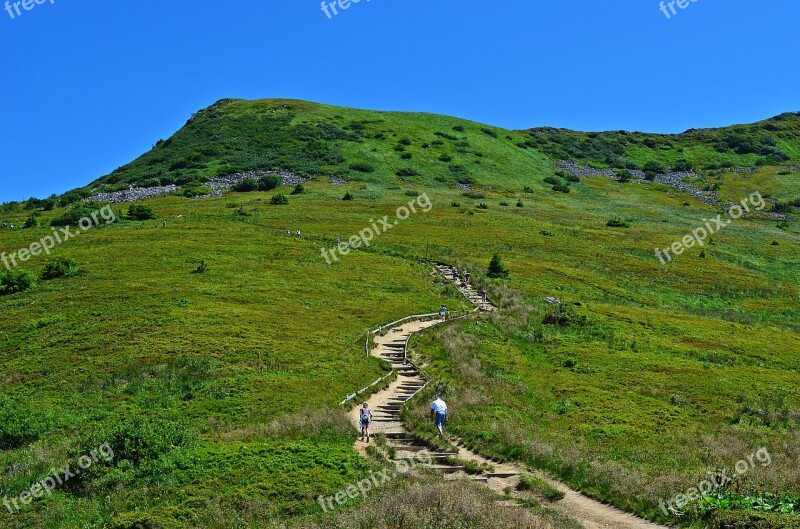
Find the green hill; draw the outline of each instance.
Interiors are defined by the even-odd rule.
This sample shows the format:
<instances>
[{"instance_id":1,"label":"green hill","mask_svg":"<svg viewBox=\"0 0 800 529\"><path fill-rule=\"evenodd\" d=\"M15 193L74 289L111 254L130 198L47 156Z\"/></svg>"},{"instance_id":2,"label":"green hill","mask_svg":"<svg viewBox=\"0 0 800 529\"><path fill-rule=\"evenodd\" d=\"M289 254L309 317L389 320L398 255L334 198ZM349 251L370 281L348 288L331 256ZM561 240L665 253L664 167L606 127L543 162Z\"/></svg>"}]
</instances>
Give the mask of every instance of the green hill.
<instances>
[{"instance_id":1,"label":"green hill","mask_svg":"<svg viewBox=\"0 0 800 529\"><path fill-rule=\"evenodd\" d=\"M96 192L174 184L192 187L218 176L249 170L289 170L309 179L296 195L290 187L198 199L171 194L143 201L156 218L132 220L131 204L114 205L115 223L94 227L54 247L50 256L33 256L0 278L0 460L2 496L13 498L106 442L117 448L113 462L100 464L15 513L0 512L2 527L272 527L326 523L338 528L360 519L366 528L386 503L401 502L420 513L429 507L413 491L437 491L450 498L463 495L406 477L334 513L323 513L315 498L334 494L382 465L353 451L354 434L338 404L347 394L381 377L385 367L364 356L364 332L407 315L434 311L442 304L459 311L469 305L453 288L432 277L428 259L467 268L502 309L489 317L455 323L418 338L413 349L435 377L451 384L452 430L483 453L545 469L589 494L649 518L701 527L791 527L797 516L744 508L744 496L783 506L771 494L800 498L800 391L799 230L794 218L800 197L800 117L788 113L761 123L673 135L574 132L550 129L510 131L444 116L353 110L285 100L224 100L195 115L180 131L128 165L62 197L3 206L0 221L23 229L1 229L0 251L8 255L52 235L51 222L70 212L76 219L105 204L76 204ZM625 183L605 176L577 176L555 166L566 159L596 170L682 170L677 180L716 194L722 204L762 196L765 202L663 265L655 255L727 211L655 179ZM683 519L665 515L658 504L694 486L707 472L731 467L763 447L769 448L772 464L752 468L710 514L697 505ZM329 265L322 253L395 213L424 194L431 203ZM510 271L509 279L489 279L486 267L496 251ZM407 418L422 436L433 432L417 408ZM74 262L64 277L49 278L58 257ZM491 497L463 494L489 512ZM533 512L552 521L549 506Z\"/></svg>"}]
</instances>

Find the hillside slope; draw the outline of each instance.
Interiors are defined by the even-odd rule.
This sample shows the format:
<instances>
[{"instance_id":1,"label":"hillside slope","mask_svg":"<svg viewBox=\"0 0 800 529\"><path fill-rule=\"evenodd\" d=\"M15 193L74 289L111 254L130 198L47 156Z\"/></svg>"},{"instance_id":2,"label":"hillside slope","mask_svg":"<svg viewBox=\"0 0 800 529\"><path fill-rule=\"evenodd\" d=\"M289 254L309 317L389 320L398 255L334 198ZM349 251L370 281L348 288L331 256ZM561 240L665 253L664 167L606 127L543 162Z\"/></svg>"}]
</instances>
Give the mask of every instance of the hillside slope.
<instances>
[{"instance_id":1,"label":"hillside slope","mask_svg":"<svg viewBox=\"0 0 800 529\"><path fill-rule=\"evenodd\" d=\"M610 164L582 133L573 133L579 153L547 132L507 131L443 116L350 110L291 101L228 101L198 113L179 133L120 170L51 203L8 204L0 212L0 257L14 254L51 235L59 217L105 204L70 204L98 189L193 181L247 169L292 171L311 178L303 185L196 199L170 194L141 201L156 217L138 221L133 204L113 205L115 220L59 243L48 256L34 254L0 277L0 461L2 495L13 498L107 441L117 456L14 513L0 512L1 527L300 527L349 527L385 519L388 506L418 522L444 505L453 524L470 524L478 512L512 528L488 496L463 484L443 486L426 477L397 480L364 499L352 498L337 512L322 512L316 498L334 494L383 467L380 460L359 458L341 399L385 374L386 365L365 356L364 332L403 316L436 311L443 303L455 312L468 306L454 287L431 277L430 260L469 269L478 288L485 287L501 310L488 317L446 325L413 341L412 350L433 377L449 384L453 431L477 452L549 472L594 497L662 523L717 527L792 527L796 516L747 508L745 497L782 508L799 497L800 337L800 237L796 220L765 216L770 207L795 216L800 180L795 164L797 118L786 114L764 131L791 160L756 165L765 154L723 152L692 134L660 146L627 145ZM572 175L555 166L563 156L596 171L655 161L665 166L686 157L695 171L687 180L716 192L722 204L752 200L750 211L734 220L727 210L657 181ZM731 467L763 447L769 450L773 463L753 469L706 511L695 504L683 518L662 511L659 502L683 493L708 472ZM670 247L718 216L731 223L662 264L653 249ZM324 254L382 220L372 240L328 263ZM405 414L406 427L421 436L433 436L422 399ZM544 523L574 528L543 503L531 511ZM497 251L511 274L506 278L488 278L488 262ZM51 278L57 257L73 261L63 278ZM406 219L397 212L412 202L419 206ZM755 209L755 193L776 201Z\"/></svg>"}]
</instances>

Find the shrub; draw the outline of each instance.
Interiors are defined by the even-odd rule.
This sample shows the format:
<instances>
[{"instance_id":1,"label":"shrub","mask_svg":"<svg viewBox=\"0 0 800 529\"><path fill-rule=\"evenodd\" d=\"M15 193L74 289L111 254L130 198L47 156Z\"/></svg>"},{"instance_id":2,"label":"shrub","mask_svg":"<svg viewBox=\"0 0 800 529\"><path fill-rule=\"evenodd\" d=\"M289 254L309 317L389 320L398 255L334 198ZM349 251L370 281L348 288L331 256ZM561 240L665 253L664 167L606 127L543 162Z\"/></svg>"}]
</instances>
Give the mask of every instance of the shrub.
<instances>
[{"instance_id":1,"label":"shrub","mask_svg":"<svg viewBox=\"0 0 800 529\"><path fill-rule=\"evenodd\" d=\"M480 209L487 210L488 209L488 205L484 203L479 203L476 207L478 208L476 209Z\"/></svg>"},{"instance_id":2,"label":"shrub","mask_svg":"<svg viewBox=\"0 0 800 529\"><path fill-rule=\"evenodd\" d=\"M405 196L416 197L420 195L420 192L415 190L408 190L404 192Z\"/></svg>"},{"instance_id":3,"label":"shrub","mask_svg":"<svg viewBox=\"0 0 800 529\"><path fill-rule=\"evenodd\" d=\"M564 178L569 182L575 183L580 182L580 177L572 174L568 172Z\"/></svg>"},{"instance_id":4,"label":"shrub","mask_svg":"<svg viewBox=\"0 0 800 529\"><path fill-rule=\"evenodd\" d=\"M477 192L467 192L462 195L468 198L480 200L481 199L485 199L485 195L483 193Z\"/></svg>"},{"instance_id":5,"label":"shrub","mask_svg":"<svg viewBox=\"0 0 800 529\"><path fill-rule=\"evenodd\" d=\"M258 191L270 191L275 189L281 185L284 179L279 175L268 175L259 179L257 187Z\"/></svg>"},{"instance_id":6,"label":"shrub","mask_svg":"<svg viewBox=\"0 0 800 529\"><path fill-rule=\"evenodd\" d=\"M25 270L11 270L0 273L0 296L13 294L24 291L32 287L34 283L34 278L32 274Z\"/></svg>"},{"instance_id":7,"label":"shrub","mask_svg":"<svg viewBox=\"0 0 800 529\"><path fill-rule=\"evenodd\" d=\"M277 193L272 196L270 200L270 204L275 205L287 205L289 202L288 197L282 193Z\"/></svg>"},{"instance_id":8,"label":"shrub","mask_svg":"<svg viewBox=\"0 0 800 529\"><path fill-rule=\"evenodd\" d=\"M412 153L405 152L400 155L401 160L402 159L405 160L409 160L413 158L413 157Z\"/></svg>"},{"instance_id":9,"label":"shrub","mask_svg":"<svg viewBox=\"0 0 800 529\"><path fill-rule=\"evenodd\" d=\"M494 138L497 138L498 136L496 132L490 129L486 128L481 128L481 131L486 134Z\"/></svg>"},{"instance_id":10,"label":"shrub","mask_svg":"<svg viewBox=\"0 0 800 529\"><path fill-rule=\"evenodd\" d=\"M656 176L665 172L665 168L658 163L654 161L649 161L643 166L643 170L645 174L645 178L650 181L654 180Z\"/></svg>"},{"instance_id":11,"label":"shrub","mask_svg":"<svg viewBox=\"0 0 800 529\"><path fill-rule=\"evenodd\" d=\"M495 252L490 262L488 267L487 276L491 278L507 278L509 274L508 269L504 265L501 257L499 253Z\"/></svg>"},{"instance_id":12,"label":"shrub","mask_svg":"<svg viewBox=\"0 0 800 529\"><path fill-rule=\"evenodd\" d=\"M76 263L69 259L60 257L46 263L43 270L40 275L40 279L45 280L49 280L73 275L76 271Z\"/></svg>"},{"instance_id":13,"label":"shrub","mask_svg":"<svg viewBox=\"0 0 800 529\"><path fill-rule=\"evenodd\" d=\"M375 173L375 168L369 164L363 163L355 163L348 166L351 170L363 173Z\"/></svg>"},{"instance_id":14,"label":"shrub","mask_svg":"<svg viewBox=\"0 0 800 529\"><path fill-rule=\"evenodd\" d=\"M49 427L50 419L48 415L36 409L29 407L23 403L17 403L4 396L0 396L0 450L4 450L16 448L37 440Z\"/></svg>"},{"instance_id":15,"label":"shrub","mask_svg":"<svg viewBox=\"0 0 800 529\"><path fill-rule=\"evenodd\" d=\"M170 473L172 463L165 460L167 455L179 448L190 448L196 444L198 437L185 423L179 420L159 416L153 417L125 417L105 425L98 430L82 437L70 451L70 457L76 458L93 453L98 453L98 461L66 483L66 487L74 491L86 490L92 484L99 488L112 487L130 480L139 475L153 476Z\"/></svg>"},{"instance_id":16,"label":"shrub","mask_svg":"<svg viewBox=\"0 0 800 529\"><path fill-rule=\"evenodd\" d=\"M553 185L561 185L562 183L558 178L551 176L543 179L544 182Z\"/></svg>"},{"instance_id":17,"label":"shrub","mask_svg":"<svg viewBox=\"0 0 800 529\"><path fill-rule=\"evenodd\" d=\"M553 191L568 194L570 191L570 187L566 184L557 184L559 185L554 185L552 188Z\"/></svg>"},{"instance_id":18,"label":"shrub","mask_svg":"<svg viewBox=\"0 0 800 529\"><path fill-rule=\"evenodd\" d=\"M531 187L527 186L526 185L523 189L523 192L526 193L534 193L533 189Z\"/></svg>"},{"instance_id":19,"label":"shrub","mask_svg":"<svg viewBox=\"0 0 800 529\"><path fill-rule=\"evenodd\" d=\"M208 266L205 260L201 260L197 267L190 273L195 274L200 274L204 273L208 270Z\"/></svg>"},{"instance_id":20,"label":"shrub","mask_svg":"<svg viewBox=\"0 0 800 529\"><path fill-rule=\"evenodd\" d=\"M465 128L464 127L460 125L455 125L457 126L453 126L452 129L457 132L464 132L465 130Z\"/></svg>"},{"instance_id":21,"label":"shrub","mask_svg":"<svg viewBox=\"0 0 800 529\"><path fill-rule=\"evenodd\" d=\"M402 168L396 172L396 175L400 177L411 177L416 176L419 174L418 173L415 169L411 168Z\"/></svg>"},{"instance_id":22,"label":"shrub","mask_svg":"<svg viewBox=\"0 0 800 529\"><path fill-rule=\"evenodd\" d=\"M411 140L407 138L403 138L398 141L398 142L400 145L409 146L412 144Z\"/></svg>"},{"instance_id":23,"label":"shrub","mask_svg":"<svg viewBox=\"0 0 800 529\"><path fill-rule=\"evenodd\" d=\"M516 207L521 208L525 207L524 206L524 205L521 200L516 203Z\"/></svg>"},{"instance_id":24,"label":"shrub","mask_svg":"<svg viewBox=\"0 0 800 529\"><path fill-rule=\"evenodd\" d=\"M301 184L297 184L294 188L291 193L291 195L297 195L305 193L305 189L303 185Z\"/></svg>"},{"instance_id":25,"label":"shrub","mask_svg":"<svg viewBox=\"0 0 800 529\"><path fill-rule=\"evenodd\" d=\"M252 192L258 190L258 181L252 178L248 178L237 183L232 187L232 191L237 192Z\"/></svg>"},{"instance_id":26,"label":"shrub","mask_svg":"<svg viewBox=\"0 0 800 529\"><path fill-rule=\"evenodd\" d=\"M452 161L452 157L451 156L446 154L441 154L438 159L443 162L448 163Z\"/></svg>"},{"instance_id":27,"label":"shrub","mask_svg":"<svg viewBox=\"0 0 800 529\"><path fill-rule=\"evenodd\" d=\"M672 171L677 172L693 172L693 166L691 162L687 160L683 159L676 162L673 166Z\"/></svg>"},{"instance_id":28,"label":"shrub","mask_svg":"<svg viewBox=\"0 0 800 529\"><path fill-rule=\"evenodd\" d=\"M38 221L35 214L33 214L28 217L23 225L23 229L35 228L38 227Z\"/></svg>"},{"instance_id":29,"label":"shrub","mask_svg":"<svg viewBox=\"0 0 800 529\"><path fill-rule=\"evenodd\" d=\"M506 201L500 201L499 204L501 206L509 206L509 203Z\"/></svg>"},{"instance_id":30,"label":"shrub","mask_svg":"<svg viewBox=\"0 0 800 529\"><path fill-rule=\"evenodd\" d=\"M200 183L195 182L187 185L181 190L180 194L187 198L194 198L194 197L211 195L213 192L209 187L205 185Z\"/></svg>"},{"instance_id":31,"label":"shrub","mask_svg":"<svg viewBox=\"0 0 800 529\"><path fill-rule=\"evenodd\" d=\"M606 225L608 226L606 227L611 227L628 228L629 224L620 218L618 217L614 217L608 221Z\"/></svg>"},{"instance_id":32,"label":"shrub","mask_svg":"<svg viewBox=\"0 0 800 529\"><path fill-rule=\"evenodd\" d=\"M51 226L60 226L77 225L82 218L91 218L91 214L96 211L86 207L77 207L55 218L50 222Z\"/></svg>"},{"instance_id":33,"label":"shrub","mask_svg":"<svg viewBox=\"0 0 800 529\"><path fill-rule=\"evenodd\" d=\"M552 310L543 318L543 324L554 325L565 327L572 325L587 325L587 318L576 313L573 308L569 307L562 303L560 303L558 307Z\"/></svg>"},{"instance_id":34,"label":"shrub","mask_svg":"<svg viewBox=\"0 0 800 529\"><path fill-rule=\"evenodd\" d=\"M129 207L127 214L128 219L141 221L148 220L156 218L156 215L150 207L145 205L138 205L134 204Z\"/></svg>"},{"instance_id":35,"label":"shrub","mask_svg":"<svg viewBox=\"0 0 800 529\"><path fill-rule=\"evenodd\" d=\"M633 174L629 170L625 169L615 170L617 177L618 181L622 183L626 183L630 182L633 178Z\"/></svg>"},{"instance_id":36,"label":"shrub","mask_svg":"<svg viewBox=\"0 0 800 529\"><path fill-rule=\"evenodd\" d=\"M345 193L342 200L347 201L352 201L354 198L352 194L349 191Z\"/></svg>"},{"instance_id":37,"label":"shrub","mask_svg":"<svg viewBox=\"0 0 800 529\"><path fill-rule=\"evenodd\" d=\"M451 201L451 207L458 208L462 205L461 204L457 202L453 201L452 203Z\"/></svg>"}]
</instances>

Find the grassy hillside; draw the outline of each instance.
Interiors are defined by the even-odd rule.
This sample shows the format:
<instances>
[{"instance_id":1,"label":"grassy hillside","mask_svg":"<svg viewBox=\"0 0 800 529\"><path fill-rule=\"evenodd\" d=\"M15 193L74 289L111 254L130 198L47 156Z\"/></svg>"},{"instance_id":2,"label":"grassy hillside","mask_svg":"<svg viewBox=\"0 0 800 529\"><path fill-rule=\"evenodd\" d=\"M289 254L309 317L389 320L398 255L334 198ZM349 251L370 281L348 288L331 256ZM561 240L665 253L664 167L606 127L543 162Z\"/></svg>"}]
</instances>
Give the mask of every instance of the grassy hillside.
<instances>
[{"instance_id":1,"label":"grassy hillside","mask_svg":"<svg viewBox=\"0 0 800 529\"><path fill-rule=\"evenodd\" d=\"M53 280L38 279L28 290L0 297L0 489L10 498L110 439L118 456L14 514L0 510L0 527L268 527L284 522L304 527L316 520L346 526L342 519L375 520L380 507L430 483L401 482L362 503L354 499L343 512L324 514L315 500L362 478L379 462L360 458L351 448L355 436L337 405L346 394L379 378L385 367L364 357L364 331L405 315L467 305L452 288L431 280L426 258L469 267L505 308L494 318L468 322L422 337L414 348L451 387L452 429L485 453L526 461L616 504L657 518L659 501L683 492L708 471L731 466L766 445L774 462L742 480L738 493L798 495L800 278L797 224L750 213L664 266L653 255L723 211L658 183L625 184L603 177L582 178L562 194L542 179L555 176L556 143L532 139L546 133L511 132L443 116L355 111L297 101L224 101L196 115L180 132L137 160L86 188L198 180L245 169L288 169L317 178L285 205L271 205L273 193L289 194L290 188L194 200L172 195L144 201L158 216L142 222L124 218L129 205L114 206L118 221L58 245L50 258L34 257L17 268L38 275L56 256L74 260L78 272ZM623 157L642 166L651 154L664 163L695 148L701 177L725 199L739 201L756 191L789 202L800 198L800 174L771 163L755 166L762 154L721 153L696 132L663 148L627 146ZM424 191L433 205L375 238L374 242L328 265L320 253L395 211ZM0 252L14 252L52 233L49 222L66 210L39 211L37 227L0 231ZM775 120L786 129L764 131L788 157L796 156L798 119L790 114ZM568 326L544 325L550 295L569 303L576 317ZM508 280L487 280L486 267L493 252L500 252L511 273ZM0 220L19 227L31 215L24 205L8 205ZM707 168L720 155L732 166L753 166L752 174ZM585 149L566 158L608 167ZM699 525L750 513L735 510L717 512ZM475 187L470 194L453 186L459 181ZM418 411L407 419L423 431ZM348 180L343 186L328 183L331 175ZM286 237L286 229L302 229L302 237ZM615 216L628 227L607 226Z\"/></svg>"}]
</instances>

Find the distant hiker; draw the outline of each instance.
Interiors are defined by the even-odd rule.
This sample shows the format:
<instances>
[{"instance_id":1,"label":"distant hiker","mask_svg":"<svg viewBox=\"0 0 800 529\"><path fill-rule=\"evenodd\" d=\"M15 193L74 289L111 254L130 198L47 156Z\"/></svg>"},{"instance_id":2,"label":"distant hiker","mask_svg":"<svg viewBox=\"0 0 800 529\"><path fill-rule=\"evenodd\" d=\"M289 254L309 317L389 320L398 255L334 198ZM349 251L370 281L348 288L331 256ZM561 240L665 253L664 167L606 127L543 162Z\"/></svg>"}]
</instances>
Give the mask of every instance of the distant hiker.
<instances>
[{"instance_id":1,"label":"distant hiker","mask_svg":"<svg viewBox=\"0 0 800 529\"><path fill-rule=\"evenodd\" d=\"M336 238L336 242L337 248L341 243L341 238L339 237Z\"/></svg>"},{"instance_id":2,"label":"distant hiker","mask_svg":"<svg viewBox=\"0 0 800 529\"><path fill-rule=\"evenodd\" d=\"M442 305L439 310L439 314L442 322L446 320L447 310L446 306Z\"/></svg>"},{"instance_id":3,"label":"distant hiker","mask_svg":"<svg viewBox=\"0 0 800 529\"><path fill-rule=\"evenodd\" d=\"M167 227L167 223L165 220L163 223L163 228L166 229Z\"/></svg>"},{"instance_id":4,"label":"distant hiker","mask_svg":"<svg viewBox=\"0 0 800 529\"><path fill-rule=\"evenodd\" d=\"M458 272L456 268L457 267L451 267L451 271L452 277L454 281L458 281L459 277L458 276Z\"/></svg>"},{"instance_id":5,"label":"distant hiker","mask_svg":"<svg viewBox=\"0 0 800 529\"><path fill-rule=\"evenodd\" d=\"M291 237L292 234L291 229L287 229L287 236Z\"/></svg>"},{"instance_id":6,"label":"distant hiker","mask_svg":"<svg viewBox=\"0 0 800 529\"><path fill-rule=\"evenodd\" d=\"M484 289L482 289L482 299L483 303L487 303L487 291L484 287Z\"/></svg>"},{"instance_id":7,"label":"distant hiker","mask_svg":"<svg viewBox=\"0 0 800 529\"><path fill-rule=\"evenodd\" d=\"M296 233L299 238L301 235L301 230L298 229Z\"/></svg>"},{"instance_id":8,"label":"distant hiker","mask_svg":"<svg viewBox=\"0 0 800 529\"><path fill-rule=\"evenodd\" d=\"M465 278L465 284L469 286L470 274L469 272L465 270L464 272Z\"/></svg>"},{"instance_id":9,"label":"distant hiker","mask_svg":"<svg viewBox=\"0 0 800 529\"><path fill-rule=\"evenodd\" d=\"M360 412L361 440L364 441L366 436L366 442L369 443L370 433L369 429L372 419L372 413L368 406L368 402L364 402Z\"/></svg>"},{"instance_id":10,"label":"distant hiker","mask_svg":"<svg viewBox=\"0 0 800 529\"><path fill-rule=\"evenodd\" d=\"M447 421L447 405L438 394L436 398L433 402L431 408L431 419L434 420L439 433L439 437L444 437L443 427Z\"/></svg>"}]
</instances>

